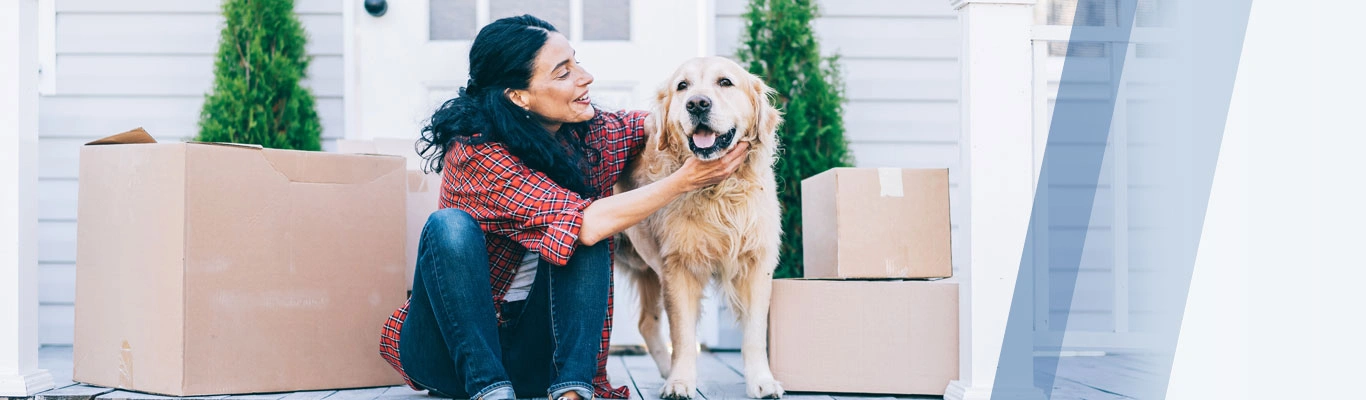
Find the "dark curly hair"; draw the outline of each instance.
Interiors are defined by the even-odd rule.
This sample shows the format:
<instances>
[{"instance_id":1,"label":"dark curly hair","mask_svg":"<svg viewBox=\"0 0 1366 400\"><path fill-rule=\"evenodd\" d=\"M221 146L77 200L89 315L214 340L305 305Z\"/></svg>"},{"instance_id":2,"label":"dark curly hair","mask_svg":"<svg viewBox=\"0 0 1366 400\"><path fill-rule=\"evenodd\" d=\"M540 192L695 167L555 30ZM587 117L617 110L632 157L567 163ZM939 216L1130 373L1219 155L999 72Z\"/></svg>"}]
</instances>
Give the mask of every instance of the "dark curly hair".
<instances>
[{"instance_id":1,"label":"dark curly hair","mask_svg":"<svg viewBox=\"0 0 1366 400\"><path fill-rule=\"evenodd\" d=\"M499 143L531 169L544 173L556 183L585 197L592 197L599 194L586 175L588 167L598 162L600 155L583 141L588 129L588 122L563 124L559 132L551 134L525 110L513 103L504 93L508 89L527 89L533 72L535 58L546 42L550 32L559 32L550 23L530 15L500 19L482 28L473 42L469 55L469 80L455 98L446 101L438 108L423 128L415 151L425 159L424 171L440 173L448 150L458 142L462 144Z\"/></svg>"}]
</instances>

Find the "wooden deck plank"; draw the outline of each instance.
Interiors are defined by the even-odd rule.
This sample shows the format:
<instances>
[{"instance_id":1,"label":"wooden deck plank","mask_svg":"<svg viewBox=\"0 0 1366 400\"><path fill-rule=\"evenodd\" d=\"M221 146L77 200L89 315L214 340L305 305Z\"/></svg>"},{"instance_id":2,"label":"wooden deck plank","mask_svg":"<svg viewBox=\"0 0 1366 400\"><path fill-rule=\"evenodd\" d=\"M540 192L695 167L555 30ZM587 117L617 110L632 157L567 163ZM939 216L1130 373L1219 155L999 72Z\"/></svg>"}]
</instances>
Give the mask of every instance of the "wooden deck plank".
<instances>
[{"instance_id":1,"label":"wooden deck plank","mask_svg":"<svg viewBox=\"0 0 1366 400\"><path fill-rule=\"evenodd\" d=\"M1069 374L1073 373L1078 369L1100 368L1112 373L1118 373L1141 379L1166 379L1165 375L1158 372L1159 367L1154 360L1146 360L1132 356L1116 356L1108 355L1100 357L1062 357L1057 359L1056 364L1058 375L1070 378Z\"/></svg>"},{"instance_id":2,"label":"wooden deck plank","mask_svg":"<svg viewBox=\"0 0 1366 400\"><path fill-rule=\"evenodd\" d=\"M742 353L735 351L723 351L721 352L711 352L711 354L725 365L743 377L744 371Z\"/></svg>"},{"instance_id":3,"label":"wooden deck plank","mask_svg":"<svg viewBox=\"0 0 1366 400\"><path fill-rule=\"evenodd\" d=\"M718 360L742 376L744 371L742 352L730 351L716 352L712 353ZM820 393L800 392L794 393L789 392L784 394L783 399L794 400L832 400L831 395ZM741 394L747 396L747 393L742 388Z\"/></svg>"},{"instance_id":4,"label":"wooden deck plank","mask_svg":"<svg viewBox=\"0 0 1366 400\"><path fill-rule=\"evenodd\" d=\"M1039 377L1055 384L1053 399L1130 399L1133 385L1158 375L1150 369L1161 364L1161 360L1129 355L1109 355L1102 357L1080 357L1059 362L1060 378L1049 375ZM197 396L182 398L103 388L87 385L73 384L33 396L34 400L179 400L183 399L286 400L432 400L424 392L414 391L404 386L359 389L231 396ZM712 400L746 398L743 383L743 359L740 352L704 352L699 354L699 399ZM664 381L649 355L615 355L609 358L609 374L614 385L631 386L633 400L658 400L658 392ZM784 400L876 400L899 399L937 399L939 396L895 396L799 392L785 394ZM43 347L42 355L49 365L67 365L71 356L69 346ZM99 392L83 397L75 393L67 397L61 390L74 391L78 389ZM1095 370L1087 374L1075 372L1078 368ZM60 370L67 367L45 367Z\"/></svg>"},{"instance_id":5,"label":"wooden deck plank","mask_svg":"<svg viewBox=\"0 0 1366 400\"><path fill-rule=\"evenodd\" d=\"M1088 386L1098 390L1134 398L1151 397L1151 388L1164 384L1167 377L1146 369L1151 367L1126 358L1108 357L1064 357L1058 364L1057 377L1079 384Z\"/></svg>"},{"instance_id":6,"label":"wooden deck plank","mask_svg":"<svg viewBox=\"0 0 1366 400\"><path fill-rule=\"evenodd\" d=\"M783 396L783 400L877 400L900 399L942 399L942 396L920 395L861 394L853 393L795 392L788 392ZM744 366L742 353L737 351L722 351L711 353L714 357L738 373L743 377Z\"/></svg>"},{"instance_id":7,"label":"wooden deck plank","mask_svg":"<svg viewBox=\"0 0 1366 400\"><path fill-rule=\"evenodd\" d=\"M782 399L787 400L832 400L831 395L820 393L798 392L799 393L785 393Z\"/></svg>"},{"instance_id":8,"label":"wooden deck plank","mask_svg":"<svg viewBox=\"0 0 1366 400\"><path fill-rule=\"evenodd\" d=\"M831 394L827 396L834 400L882 400L905 399L923 399L927 400L932 399L942 399L944 396L920 395L895 395L895 396L884 394L869 394L865 395L855 394Z\"/></svg>"},{"instance_id":9,"label":"wooden deck plank","mask_svg":"<svg viewBox=\"0 0 1366 400\"><path fill-rule=\"evenodd\" d=\"M1168 357L1152 354L1113 354L1103 357L1108 360L1111 359L1117 360L1116 365L1121 365L1132 368L1139 371L1154 373L1161 370L1170 368L1172 360Z\"/></svg>"},{"instance_id":10,"label":"wooden deck plank","mask_svg":"<svg viewBox=\"0 0 1366 400\"><path fill-rule=\"evenodd\" d=\"M706 400L733 399L748 399L742 373L743 369L741 355L737 352L704 352L699 355L698 369L699 379L698 383L699 395ZM647 356L621 356L622 363L627 366L638 389L644 399L657 399L659 389L665 380L660 377L652 359ZM829 395L816 393L785 394L784 399L805 400L833 400Z\"/></svg>"},{"instance_id":11,"label":"wooden deck plank","mask_svg":"<svg viewBox=\"0 0 1366 400\"><path fill-rule=\"evenodd\" d=\"M1089 387L1064 380L1059 380L1055 385L1048 398L1051 400L1132 400L1128 397L1115 395L1110 393L1102 392Z\"/></svg>"},{"instance_id":12,"label":"wooden deck plank","mask_svg":"<svg viewBox=\"0 0 1366 400\"><path fill-rule=\"evenodd\" d=\"M327 397L326 400L373 400L384 394L388 387L376 387L374 388L369 388L342 390L339 390Z\"/></svg>"},{"instance_id":13,"label":"wooden deck plank","mask_svg":"<svg viewBox=\"0 0 1366 400\"><path fill-rule=\"evenodd\" d=\"M193 396L181 397L167 396L121 390L113 390L113 391L96 396L95 399L100 400L164 400L169 399L176 400L199 399L222 399L228 396Z\"/></svg>"},{"instance_id":14,"label":"wooden deck plank","mask_svg":"<svg viewBox=\"0 0 1366 400\"><path fill-rule=\"evenodd\" d=\"M1133 400L1132 398L1114 393L1104 391L1064 378L1057 378L1048 372L1036 370L1035 385L1041 388L1051 385L1051 390L1048 394L1049 399L1064 400Z\"/></svg>"},{"instance_id":15,"label":"wooden deck plank","mask_svg":"<svg viewBox=\"0 0 1366 400\"><path fill-rule=\"evenodd\" d=\"M72 384L63 387L39 393L34 396L37 400L90 400L100 395L113 391L115 389L78 384Z\"/></svg>"},{"instance_id":16,"label":"wooden deck plank","mask_svg":"<svg viewBox=\"0 0 1366 400\"><path fill-rule=\"evenodd\" d=\"M649 356L637 356L622 356L623 365L624 365L632 377L633 381L637 388L642 400L659 400L659 394L660 390L663 386L664 380L660 375L658 368Z\"/></svg>"},{"instance_id":17,"label":"wooden deck plank","mask_svg":"<svg viewBox=\"0 0 1366 400\"><path fill-rule=\"evenodd\" d=\"M226 396L225 399L236 400L279 400L290 394L288 393L253 393L249 394L242 394Z\"/></svg>"},{"instance_id":18,"label":"wooden deck plank","mask_svg":"<svg viewBox=\"0 0 1366 400\"><path fill-rule=\"evenodd\" d=\"M407 400L428 399L427 392L425 391L416 391L409 387L404 385L388 387L386 391L376 399L391 400Z\"/></svg>"},{"instance_id":19,"label":"wooden deck plank","mask_svg":"<svg viewBox=\"0 0 1366 400\"><path fill-rule=\"evenodd\" d=\"M619 355L609 355L607 368L610 381L612 385L626 385L630 390L630 400L643 400L640 390L636 385L633 378L627 369L622 358L625 356Z\"/></svg>"},{"instance_id":20,"label":"wooden deck plank","mask_svg":"<svg viewBox=\"0 0 1366 400\"><path fill-rule=\"evenodd\" d=\"M703 352L699 354L697 370L698 376L698 391L708 400L719 400L742 399L747 398L744 376L727 365L711 352Z\"/></svg>"},{"instance_id":21,"label":"wooden deck plank","mask_svg":"<svg viewBox=\"0 0 1366 400\"><path fill-rule=\"evenodd\" d=\"M295 392L286 394L281 400L320 400L332 395L338 391L334 390L320 390L318 391L313 391Z\"/></svg>"},{"instance_id":22,"label":"wooden deck plank","mask_svg":"<svg viewBox=\"0 0 1366 400\"><path fill-rule=\"evenodd\" d=\"M1151 380L1167 380L1171 366L1170 360L1164 361L1156 356L1134 355L1107 355L1109 356L1091 358L1090 363L1102 366L1113 372L1138 379Z\"/></svg>"}]
</instances>

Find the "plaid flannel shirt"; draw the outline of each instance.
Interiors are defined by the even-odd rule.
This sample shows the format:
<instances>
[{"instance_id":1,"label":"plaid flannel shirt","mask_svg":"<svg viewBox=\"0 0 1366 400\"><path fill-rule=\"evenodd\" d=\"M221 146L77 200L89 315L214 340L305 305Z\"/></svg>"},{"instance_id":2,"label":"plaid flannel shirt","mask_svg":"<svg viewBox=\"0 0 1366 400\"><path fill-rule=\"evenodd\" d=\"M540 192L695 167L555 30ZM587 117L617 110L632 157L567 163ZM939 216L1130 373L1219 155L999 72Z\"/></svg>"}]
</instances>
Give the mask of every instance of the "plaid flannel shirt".
<instances>
[{"instance_id":1,"label":"plaid flannel shirt","mask_svg":"<svg viewBox=\"0 0 1366 400\"><path fill-rule=\"evenodd\" d=\"M530 169L498 143L467 145L456 143L448 150L445 161L440 208L457 208L470 213L479 223L485 234L490 262L492 295L500 325L504 321L500 312L504 297L526 251L536 251L542 258L559 267L566 264L575 248L585 208L595 199L586 199L556 184L544 174ZM590 184L605 196L612 194L612 186L629 161L640 153L646 142L644 123L647 113L597 110L584 141L601 153L601 159L589 173ZM609 383L606 371L607 354L612 326L613 300L613 284L609 282L608 310L602 333L597 369L593 382L596 398L629 398L629 390L626 386L614 388ZM409 385L413 386L399 362L398 339L408 308L406 303L387 320L381 332L381 354L400 374ZM609 247L616 245L609 239Z\"/></svg>"}]
</instances>

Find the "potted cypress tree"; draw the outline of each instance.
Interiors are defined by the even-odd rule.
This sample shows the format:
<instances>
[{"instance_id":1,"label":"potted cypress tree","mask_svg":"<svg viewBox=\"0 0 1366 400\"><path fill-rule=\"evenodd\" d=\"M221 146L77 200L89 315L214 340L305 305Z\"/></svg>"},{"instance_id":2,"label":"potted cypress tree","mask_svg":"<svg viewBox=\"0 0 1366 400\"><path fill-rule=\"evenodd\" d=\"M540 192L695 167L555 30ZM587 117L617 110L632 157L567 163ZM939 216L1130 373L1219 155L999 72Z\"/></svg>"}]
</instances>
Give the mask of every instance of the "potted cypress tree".
<instances>
[{"instance_id":1,"label":"potted cypress tree","mask_svg":"<svg viewBox=\"0 0 1366 400\"><path fill-rule=\"evenodd\" d=\"M838 64L838 56L822 57L811 23L817 15L815 0L750 0L746 14L746 28L738 55L741 65L747 65L749 71L763 78L776 92L775 105L784 113L784 122L777 133L783 150L775 166L780 202L782 206L783 242L775 278L802 277L803 261L800 185L802 180L831 168L852 166L853 160L845 139L843 121L844 87Z\"/></svg>"},{"instance_id":2,"label":"potted cypress tree","mask_svg":"<svg viewBox=\"0 0 1366 400\"><path fill-rule=\"evenodd\" d=\"M307 39L301 23L293 10L293 0L225 0L222 7L226 22L221 34L212 89L206 96L199 123L198 141L255 144L270 148L305 150L320 150L321 127L312 93L300 85L310 61L305 51Z\"/></svg>"}]
</instances>

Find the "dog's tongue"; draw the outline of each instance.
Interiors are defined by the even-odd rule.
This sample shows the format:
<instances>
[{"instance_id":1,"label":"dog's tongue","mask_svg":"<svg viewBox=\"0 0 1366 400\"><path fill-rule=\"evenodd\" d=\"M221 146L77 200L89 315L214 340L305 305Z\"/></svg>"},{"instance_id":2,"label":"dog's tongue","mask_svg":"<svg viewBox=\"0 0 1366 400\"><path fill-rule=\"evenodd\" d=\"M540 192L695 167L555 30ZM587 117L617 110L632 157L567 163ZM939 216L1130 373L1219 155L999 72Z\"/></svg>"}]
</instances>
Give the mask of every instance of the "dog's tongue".
<instances>
[{"instance_id":1,"label":"dog's tongue","mask_svg":"<svg viewBox=\"0 0 1366 400\"><path fill-rule=\"evenodd\" d=\"M715 132L709 129L699 127L692 136L693 143L698 148L703 149L711 147L715 142L717 136Z\"/></svg>"}]
</instances>

